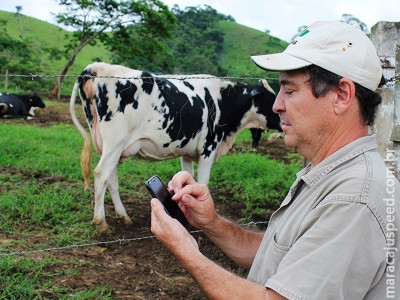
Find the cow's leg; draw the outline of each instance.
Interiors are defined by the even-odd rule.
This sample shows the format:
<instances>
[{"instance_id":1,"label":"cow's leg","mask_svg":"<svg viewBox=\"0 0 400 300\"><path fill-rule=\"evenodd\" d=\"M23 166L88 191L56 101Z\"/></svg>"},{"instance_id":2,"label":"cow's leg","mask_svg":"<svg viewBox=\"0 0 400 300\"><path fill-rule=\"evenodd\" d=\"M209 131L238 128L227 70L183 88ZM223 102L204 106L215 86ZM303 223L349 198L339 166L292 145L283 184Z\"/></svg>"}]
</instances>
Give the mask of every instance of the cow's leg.
<instances>
[{"instance_id":1,"label":"cow's leg","mask_svg":"<svg viewBox=\"0 0 400 300\"><path fill-rule=\"evenodd\" d=\"M198 183L204 184L208 184L210 176L211 168L214 160L213 157L209 157L206 159L200 158L198 164L197 175L198 173Z\"/></svg>"},{"instance_id":2,"label":"cow's leg","mask_svg":"<svg viewBox=\"0 0 400 300\"><path fill-rule=\"evenodd\" d=\"M95 200L94 214L93 223L97 226L100 233L105 233L109 232L109 229L105 219L104 200L105 192L110 180L111 175L117 166L120 154L117 150L112 153L108 153L105 151L102 155L100 160L93 173L94 173Z\"/></svg>"},{"instance_id":3,"label":"cow's leg","mask_svg":"<svg viewBox=\"0 0 400 300\"><path fill-rule=\"evenodd\" d=\"M184 157L181 157L181 167L183 171L187 171L188 172L193 176L194 176L194 168L192 160L188 159Z\"/></svg>"},{"instance_id":4,"label":"cow's leg","mask_svg":"<svg viewBox=\"0 0 400 300\"><path fill-rule=\"evenodd\" d=\"M257 148L260 140L262 136L263 130L258 128L251 128L250 131L251 131L252 139L252 146L255 150Z\"/></svg>"},{"instance_id":5,"label":"cow's leg","mask_svg":"<svg viewBox=\"0 0 400 300\"><path fill-rule=\"evenodd\" d=\"M118 188L119 185L118 180L117 168L116 166L114 170L111 174L109 178L108 188L113 202L116 214L118 218L122 219L125 225L130 225L132 224L132 220L130 218L127 214L119 195Z\"/></svg>"}]
</instances>

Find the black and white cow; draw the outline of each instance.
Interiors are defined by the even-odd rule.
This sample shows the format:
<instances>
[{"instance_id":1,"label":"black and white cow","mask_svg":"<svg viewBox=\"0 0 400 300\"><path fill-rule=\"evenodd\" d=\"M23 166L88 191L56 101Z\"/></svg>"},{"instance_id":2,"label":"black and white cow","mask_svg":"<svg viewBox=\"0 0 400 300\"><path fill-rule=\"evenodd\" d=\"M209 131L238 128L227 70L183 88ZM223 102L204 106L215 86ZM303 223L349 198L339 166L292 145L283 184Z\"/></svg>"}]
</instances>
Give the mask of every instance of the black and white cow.
<instances>
[{"instance_id":1,"label":"black and white cow","mask_svg":"<svg viewBox=\"0 0 400 300\"><path fill-rule=\"evenodd\" d=\"M124 220L125 224L131 224L131 220L128 216L122 203L118 191L117 163L132 155L152 160L165 160L181 156L182 169L194 174L193 161L198 163L198 182L208 183L212 164L230 149L238 133L245 128L280 129L280 117L271 110L276 96L265 80L255 85L245 85L205 75L168 76L134 70L121 66L102 63L94 63L85 69L75 84L71 97L70 108L73 121L84 138L84 145L81 158L82 173L85 179L85 186L89 188L91 145L89 136L77 119L74 108L76 96L79 89L81 99L96 151L100 154L101 158L94 171L95 185L95 196L94 221L101 233L109 230L105 220L104 197L108 185L117 215Z\"/></svg>"},{"instance_id":2,"label":"black and white cow","mask_svg":"<svg viewBox=\"0 0 400 300\"><path fill-rule=\"evenodd\" d=\"M35 93L29 95L9 94L0 94L0 117L17 118L22 118L26 119L30 117L33 117L31 108L35 107L44 108L45 104L42 100L40 96Z\"/></svg>"}]
</instances>

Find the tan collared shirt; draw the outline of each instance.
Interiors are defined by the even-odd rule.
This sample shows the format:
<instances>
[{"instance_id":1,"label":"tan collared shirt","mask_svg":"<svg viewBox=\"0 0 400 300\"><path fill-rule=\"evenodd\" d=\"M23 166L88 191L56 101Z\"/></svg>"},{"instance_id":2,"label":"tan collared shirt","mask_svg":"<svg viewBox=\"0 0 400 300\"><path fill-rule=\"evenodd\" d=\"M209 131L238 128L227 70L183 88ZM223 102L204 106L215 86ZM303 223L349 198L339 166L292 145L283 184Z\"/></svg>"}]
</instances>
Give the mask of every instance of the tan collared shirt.
<instances>
[{"instance_id":1,"label":"tan collared shirt","mask_svg":"<svg viewBox=\"0 0 400 300\"><path fill-rule=\"evenodd\" d=\"M249 273L248 279L264 285L291 299L400 299L400 257L398 253L400 246L398 232L400 225L400 185L389 168L388 170L376 149L375 135L358 139L339 150L311 169L307 167L297 174L297 178L280 207L271 217L268 227Z\"/></svg>"}]
</instances>

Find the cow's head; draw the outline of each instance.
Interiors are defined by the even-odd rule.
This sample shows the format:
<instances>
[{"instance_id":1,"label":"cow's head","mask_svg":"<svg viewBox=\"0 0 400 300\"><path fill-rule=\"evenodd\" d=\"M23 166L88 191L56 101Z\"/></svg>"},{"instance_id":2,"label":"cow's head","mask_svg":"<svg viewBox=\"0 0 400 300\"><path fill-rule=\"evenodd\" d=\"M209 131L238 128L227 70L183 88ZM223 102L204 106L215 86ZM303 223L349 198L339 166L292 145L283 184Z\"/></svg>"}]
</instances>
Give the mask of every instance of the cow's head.
<instances>
[{"instance_id":1,"label":"cow's head","mask_svg":"<svg viewBox=\"0 0 400 300\"><path fill-rule=\"evenodd\" d=\"M34 107L45 108L45 104L42 100L40 96L39 96L35 93L34 93L29 96L29 102L32 107Z\"/></svg>"},{"instance_id":2,"label":"cow's head","mask_svg":"<svg viewBox=\"0 0 400 300\"><path fill-rule=\"evenodd\" d=\"M281 132L283 131L280 125L280 118L278 114L274 113L272 109L276 96L275 92L274 92L265 79L260 80L259 84L253 86L250 95L255 106L258 110L257 112L262 114L266 116L267 122L267 127L270 129L275 129Z\"/></svg>"}]
</instances>

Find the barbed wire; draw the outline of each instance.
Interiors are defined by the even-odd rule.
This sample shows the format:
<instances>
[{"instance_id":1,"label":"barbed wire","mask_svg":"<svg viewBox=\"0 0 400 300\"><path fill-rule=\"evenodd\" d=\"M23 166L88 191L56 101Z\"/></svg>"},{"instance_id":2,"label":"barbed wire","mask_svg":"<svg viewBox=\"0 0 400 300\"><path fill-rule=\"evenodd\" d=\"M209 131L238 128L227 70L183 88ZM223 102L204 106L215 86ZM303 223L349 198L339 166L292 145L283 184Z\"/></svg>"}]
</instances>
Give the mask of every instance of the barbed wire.
<instances>
[{"instance_id":1,"label":"barbed wire","mask_svg":"<svg viewBox=\"0 0 400 300\"><path fill-rule=\"evenodd\" d=\"M180 80L195 79L212 79L231 80L235 81L254 80L264 80L262 79L271 80L279 80L279 78L267 77L243 77L223 76L203 75L165 74L154 74L154 76L124 76L102 75L92 75L88 74L78 75L67 75L69 74L62 75L40 74L35 74L31 73L29 74L0 74L0 77L14 77L31 78L32 81L36 78L56 78L60 77L77 79L78 78L109 78L118 79L139 80L159 78ZM394 82L400 80L400 75L397 75L385 80L385 84Z\"/></svg>"},{"instance_id":2,"label":"barbed wire","mask_svg":"<svg viewBox=\"0 0 400 300\"><path fill-rule=\"evenodd\" d=\"M32 250L22 251L18 251L7 253L0 253L0 257L22 256L30 254L47 252L64 250L68 250L87 247L104 245L120 243L120 244L130 242L140 241L145 240L157 238L153 235L149 235L151 236L146 236L134 238L119 238L115 240L107 241L102 241L86 243L69 245L60 247L53 247L49 248ZM253 226L261 224L268 224L268 221L259 221L257 222L251 221L245 224L239 224L239 225L247 227ZM199 233L203 230L195 230L193 231L189 231L190 234Z\"/></svg>"},{"instance_id":3,"label":"barbed wire","mask_svg":"<svg viewBox=\"0 0 400 300\"><path fill-rule=\"evenodd\" d=\"M47 252L55 251L60 250L67 250L80 248L94 246L111 244L118 243L122 243L120 244L127 242L144 240L154 238L156 237L153 234L152 236L148 236L135 238L126 239L124 238L120 238L116 240L108 241L101 241L81 244L77 244L69 245L61 247L56 247L41 249L33 250L21 251L17 251L9 253L0 253L0 257L13 256L19 256L36 253Z\"/></svg>"},{"instance_id":4,"label":"barbed wire","mask_svg":"<svg viewBox=\"0 0 400 300\"><path fill-rule=\"evenodd\" d=\"M397 80L400 80L400 75L398 75L391 78L387 79L386 78L386 83L391 82L393 82Z\"/></svg>"},{"instance_id":5,"label":"barbed wire","mask_svg":"<svg viewBox=\"0 0 400 300\"><path fill-rule=\"evenodd\" d=\"M159 78L180 80L195 79L212 79L235 80L260 80L264 79L271 80L278 80L278 78L260 77L240 77L224 76L202 75L168 74L154 74L154 76L126 76L104 75L92 75L88 74L78 75L67 75L69 74L62 75L40 74L35 74L31 73L29 74L0 74L0 77L15 77L30 78L33 80L36 78L56 78L60 77L77 79L78 78L102 78L125 79L138 80Z\"/></svg>"},{"instance_id":6,"label":"barbed wire","mask_svg":"<svg viewBox=\"0 0 400 300\"><path fill-rule=\"evenodd\" d=\"M399 81L400 79L400 75L398 75L393 77L392 77L388 79L385 79L385 84L387 83L396 82L394 81Z\"/></svg>"}]
</instances>

